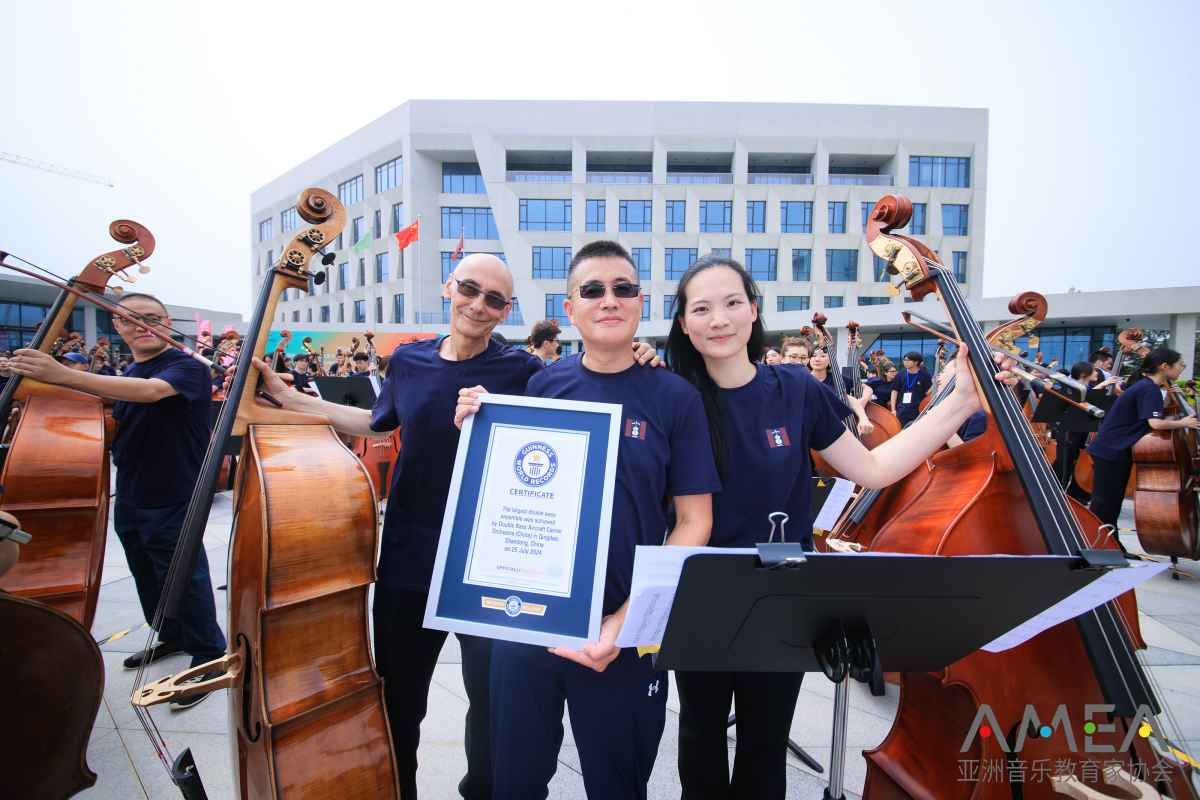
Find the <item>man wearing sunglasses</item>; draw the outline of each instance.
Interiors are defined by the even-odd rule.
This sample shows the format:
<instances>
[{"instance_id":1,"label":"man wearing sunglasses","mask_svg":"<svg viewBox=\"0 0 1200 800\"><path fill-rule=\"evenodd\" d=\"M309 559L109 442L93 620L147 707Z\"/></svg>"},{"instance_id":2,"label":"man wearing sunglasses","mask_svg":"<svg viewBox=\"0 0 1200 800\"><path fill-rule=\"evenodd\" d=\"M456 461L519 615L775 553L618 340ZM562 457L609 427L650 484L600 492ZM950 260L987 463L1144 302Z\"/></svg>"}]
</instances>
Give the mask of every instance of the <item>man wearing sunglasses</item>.
<instances>
[{"instance_id":1,"label":"man wearing sunglasses","mask_svg":"<svg viewBox=\"0 0 1200 800\"><path fill-rule=\"evenodd\" d=\"M21 349L8 363L13 372L48 383L63 385L114 400L113 417L118 422L112 445L112 460L117 469L113 525L124 549L146 621L153 618L211 435L212 395L210 372L205 366L165 343L172 321L165 306L151 295L133 293L122 296L121 305L127 313L159 331L157 336L114 315L113 326L131 350L134 362L116 377L69 369L38 350ZM163 620L155 647L124 659L124 666L130 670L182 651L192 656L192 667L224 656L227 644L218 623L207 557L203 549L198 558L188 599L180 618ZM173 709L193 707L208 695L203 693L171 703ZM219 673L209 673L196 680L218 677Z\"/></svg>"},{"instance_id":2,"label":"man wearing sunglasses","mask_svg":"<svg viewBox=\"0 0 1200 800\"><path fill-rule=\"evenodd\" d=\"M619 650L614 645L628 606L635 545L663 545L667 522L666 496L673 496L678 521L665 544L704 545L708 540L712 522L711 493L721 489L712 454L705 413L699 393L688 381L665 370L640 370L630 349L641 317L642 301L637 271L628 252L616 242L600 240L581 247L568 268L565 310L583 338L584 353L557 361L534 376L523 394L530 396L596 401L622 405L622 421L600 639L579 651L497 642L492 654L491 701L495 800L546 797L563 738L563 705L568 704L588 797L644 798L666 719L667 675L653 668L650 656L639 658L636 649ZM461 391L455 423L479 408L478 387Z\"/></svg>"}]
</instances>

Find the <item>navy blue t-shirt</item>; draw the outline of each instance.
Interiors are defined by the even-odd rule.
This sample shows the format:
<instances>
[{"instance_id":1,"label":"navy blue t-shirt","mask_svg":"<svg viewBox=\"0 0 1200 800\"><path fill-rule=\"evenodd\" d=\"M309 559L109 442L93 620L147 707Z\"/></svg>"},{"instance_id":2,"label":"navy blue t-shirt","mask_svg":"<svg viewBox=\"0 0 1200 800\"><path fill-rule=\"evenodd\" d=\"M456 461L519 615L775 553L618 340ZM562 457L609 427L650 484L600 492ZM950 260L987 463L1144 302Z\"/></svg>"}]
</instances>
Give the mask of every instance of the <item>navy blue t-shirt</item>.
<instances>
[{"instance_id":1,"label":"navy blue t-shirt","mask_svg":"<svg viewBox=\"0 0 1200 800\"><path fill-rule=\"evenodd\" d=\"M367 371L355 371L350 374L351 377L369 377L371 374L369 370ZM467 387L459 387L462 388L469 388Z\"/></svg>"},{"instance_id":2,"label":"navy blue t-shirt","mask_svg":"<svg viewBox=\"0 0 1200 800\"><path fill-rule=\"evenodd\" d=\"M915 375L905 370L898 373L891 385L888 395L893 391L898 393L896 408L896 417L903 421L914 419L920 415L920 403L933 385L933 379L929 372L921 367ZM903 402L906 393L911 393L911 402L907 404Z\"/></svg>"},{"instance_id":3,"label":"navy blue t-shirt","mask_svg":"<svg viewBox=\"0 0 1200 800\"><path fill-rule=\"evenodd\" d=\"M531 397L584 400L622 405L622 417L603 607L605 616L618 610L629 597L636 545L663 545L667 532L667 495L680 496L708 494L722 491L713 458L705 413L699 392L684 379L662 368L634 366L615 374L595 373L584 366L578 353L545 368L531 380L525 394ZM498 642L523 658L561 672L607 679L632 681L648 679L654 671L649 657L638 659L636 648L627 648L601 673L550 653L543 647Z\"/></svg>"},{"instance_id":4,"label":"navy blue t-shirt","mask_svg":"<svg viewBox=\"0 0 1200 800\"><path fill-rule=\"evenodd\" d=\"M293 376L292 386L297 389L303 389L308 386L309 378L306 372L300 372L294 369L288 371L288 374Z\"/></svg>"},{"instance_id":5,"label":"navy blue t-shirt","mask_svg":"<svg viewBox=\"0 0 1200 800\"><path fill-rule=\"evenodd\" d=\"M97 374L107 376L116 376L116 372L114 368L110 365L106 364L97 369Z\"/></svg>"},{"instance_id":6,"label":"navy blue t-shirt","mask_svg":"<svg viewBox=\"0 0 1200 800\"><path fill-rule=\"evenodd\" d=\"M981 410L971 414L955 433L962 439L964 443L971 441L986 432L987 428L987 420L985 411Z\"/></svg>"},{"instance_id":7,"label":"navy blue t-shirt","mask_svg":"<svg viewBox=\"0 0 1200 800\"><path fill-rule=\"evenodd\" d=\"M837 395L834 373L827 371L822 383L827 387L836 395ZM852 379L842 374L841 377L843 383L843 387L846 393L850 396L854 396L854 388Z\"/></svg>"},{"instance_id":8,"label":"navy blue t-shirt","mask_svg":"<svg viewBox=\"0 0 1200 800\"><path fill-rule=\"evenodd\" d=\"M445 360L437 353L441 339L430 339L397 347L390 359L386 378L373 408L371 429L382 432L401 427L401 450L386 508L378 570L378 582L391 588L420 592L429 590L460 433L454 422L459 389L481 385L490 393L523 395L530 377L542 368L538 358L490 341L485 352L464 361Z\"/></svg>"},{"instance_id":9,"label":"navy blue t-shirt","mask_svg":"<svg viewBox=\"0 0 1200 800\"><path fill-rule=\"evenodd\" d=\"M810 372L759 365L757 377L744 386L723 390L728 447L722 491L713 495L713 527L709 545L719 547L752 547L767 540L772 526L767 516L779 510L789 514L784 533L788 541L800 541L806 550L812 550L812 463L809 448L820 450L830 446L847 430L842 420L853 412L830 391L825 391Z\"/></svg>"},{"instance_id":10,"label":"navy blue t-shirt","mask_svg":"<svg viewBox=\"0 0 1200 800\"><path fill-rule=\"evenodd\" d=\"M1150 429L1147 419L1163 419L1164 400L1161 387L1148 378L1142 378L1119 396L1105 417L1098 432L1086 450L1093 457L1122 462L1132 461L1132 448Z\"/></svg>"},{"instance_id":11,"label":"navy blue t-shirt","mask_svg":"<svg viewBox=\"0 0 1200 800\"><path fill-rule=\"evenodd\" d=\"M871 377L864 382L872 388L873 394L871 401L886 408L889 407L890 397L891 383L884 378L880 377Z\"/></svg>"},{"instance_id":12,"label":"navy blue t-shirt","mask_svg":"<svg viewBox=\"0 0 1200 800\"><path fill-rule=\"evenodd\" d=\"M135 507L150 508L174 505L190 500L211 438L212 410L211 372L207 367L174 348L167 348L164 352L146 361L133 363L123 372L123 377L164 380L180 393L151 403L116 401L113 405L113 416L117 423L112 449L113 464L117 467L116 485L118 502Z\"/></svg>"}]
</instances>

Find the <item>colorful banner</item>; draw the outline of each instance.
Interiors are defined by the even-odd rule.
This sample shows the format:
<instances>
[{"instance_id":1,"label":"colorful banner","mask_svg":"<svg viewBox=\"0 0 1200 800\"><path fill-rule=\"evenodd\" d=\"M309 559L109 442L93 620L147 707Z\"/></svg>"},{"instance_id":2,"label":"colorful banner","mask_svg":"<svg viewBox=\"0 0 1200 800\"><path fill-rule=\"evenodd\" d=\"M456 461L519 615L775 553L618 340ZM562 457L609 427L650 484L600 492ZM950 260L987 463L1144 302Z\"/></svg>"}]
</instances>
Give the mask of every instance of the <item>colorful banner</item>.
<instances>
[{"instance_id":1,"label":"colorful banner","mask_svg":"<svg viewBox=\"0 0 1200 800\"><path fill-rule=\"evenodd\" d=\"M327 363L332 361L339 347L349 349L352 345L352 336L360 339L359 352L367 352L367 341L364 335L365 328L333 332L329 331L309 331L287 328L293 336L287 350L287 354L292 356L305 351L302 344L303 338L310 337L313 350L319 353L324 346ZM402 344L406 344L425 339L438 338L436 333L375 332L374 339L377 355L389 355ZM267 352L273 352L281 338L278 330L272 330L267 343Z\"/></svg>"}]
</instances>

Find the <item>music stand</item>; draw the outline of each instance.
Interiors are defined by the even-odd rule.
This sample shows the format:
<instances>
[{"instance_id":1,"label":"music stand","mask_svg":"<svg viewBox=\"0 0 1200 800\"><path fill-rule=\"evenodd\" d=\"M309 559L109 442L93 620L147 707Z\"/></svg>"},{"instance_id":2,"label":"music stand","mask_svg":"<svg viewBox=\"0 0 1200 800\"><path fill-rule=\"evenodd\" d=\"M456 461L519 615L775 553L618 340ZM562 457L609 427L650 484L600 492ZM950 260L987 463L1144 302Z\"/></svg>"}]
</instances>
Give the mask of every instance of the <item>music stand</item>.
<instances>
[{"instance_id":1,"label":"music stand","mask_svg":"<svg viewBox=\"0 0 1200 800\"><path fill-rule=\"evenodd\" d=\"M370 410L373 406L377 395L369 377L344 377L346 378L317 376L313 380L323 399L336 404L350 406Z\"/></svg>"},{"instance_id":2,"label":"music stand","mask_svg":"<svg viewBox=\"0 0 1200 800\"><path fill-rule=\"evenodd\" d=\"M1080 409L1053 393L1044 392L1030 421L1034 422L1059 425L1061 430L1073 432L1093 432L1098 431L1102 420L1095 417ZM1103 391L1089 390L1085 401L1108 413L1116 399L1116 395L1109 395Z\"/></svg>"},{"instance_id":3,"label":"music stand","mask_svg":"<svg viewBox=\"0 0 1200 800\"><path fill-rule=\"evenodd\" d=\"M664 670L777 672L822 672L836 684L830 777L824 800L843 800L848 677L869 684L873 695L884 695L883 672L935 672L965 657L1091 583L1116 562L1099 551L1083 551L1080 557L1012 556L945 557L898 554L822 554L802 551L799 544L758 545L759 555L703 554L686 560L655 667Z\"/></svg>"}]
</instances>

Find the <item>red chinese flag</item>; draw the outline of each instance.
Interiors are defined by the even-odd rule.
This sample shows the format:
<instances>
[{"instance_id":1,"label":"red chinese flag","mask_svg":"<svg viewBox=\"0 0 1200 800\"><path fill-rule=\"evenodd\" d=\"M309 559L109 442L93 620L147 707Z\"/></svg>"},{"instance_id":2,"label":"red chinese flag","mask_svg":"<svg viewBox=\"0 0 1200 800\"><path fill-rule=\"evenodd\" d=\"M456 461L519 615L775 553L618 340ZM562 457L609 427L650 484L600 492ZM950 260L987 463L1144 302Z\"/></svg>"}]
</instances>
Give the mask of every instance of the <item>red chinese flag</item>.
<instances>
[{"instance_id":1,"label":"red chinese flag","mask_svg":"<svg viewBox=\"0 0 1200 800\"><path fill-rule=\"evenodd\" d=\"M419 222L418 220L395 235L399 248L403 250L418 239L419 235Z\"/></svg>"},{"instance_id":2,"label":"red chinese flag","mask_svg":"<svg viewBox=\"0 0 1200 800\"><path fill-rule=\"evenodd\" d=\"M461 234L451 259L453 262L462 257L465 244L465 227Z\"/></svg>"}]
</instances>

